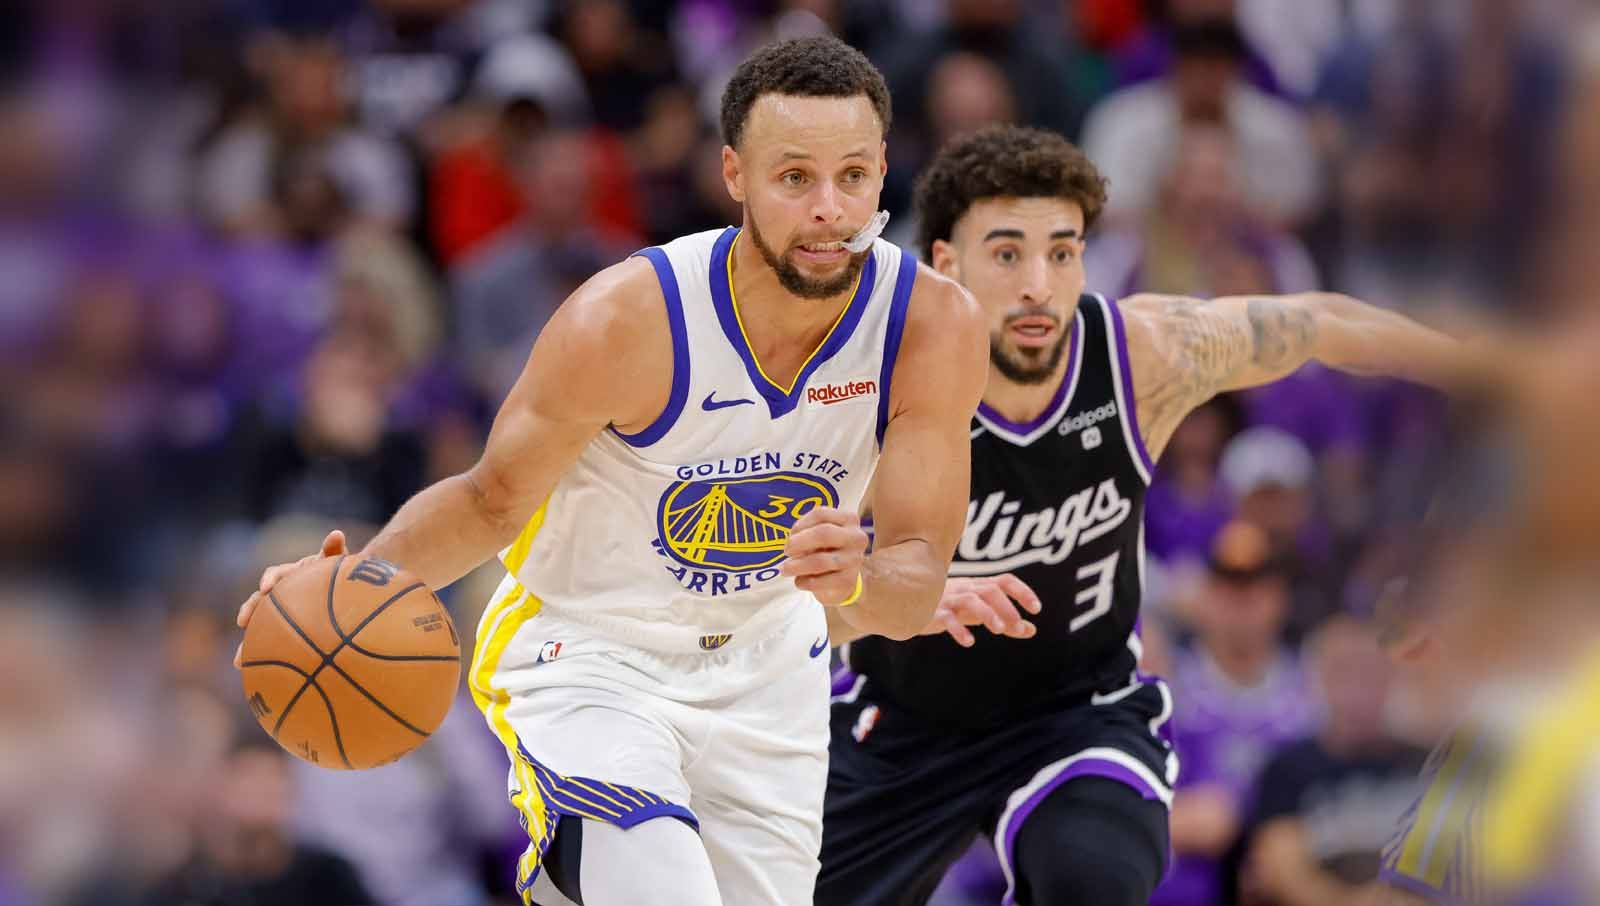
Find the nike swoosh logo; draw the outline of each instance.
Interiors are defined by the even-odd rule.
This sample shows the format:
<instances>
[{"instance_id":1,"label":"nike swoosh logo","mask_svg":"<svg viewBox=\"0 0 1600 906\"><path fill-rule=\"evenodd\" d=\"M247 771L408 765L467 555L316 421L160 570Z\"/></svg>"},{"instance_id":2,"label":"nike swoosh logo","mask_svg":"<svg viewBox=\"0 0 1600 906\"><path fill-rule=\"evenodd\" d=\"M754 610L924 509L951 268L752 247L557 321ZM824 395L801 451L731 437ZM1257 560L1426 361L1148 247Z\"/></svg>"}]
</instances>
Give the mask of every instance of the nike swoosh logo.
<instances>
[{"instance_id":1,"label":"nike swoosh logo","mask_svg":"<svg viewBox=\"0 0 1600 906\"><path fill-rule=\"evenodd\" d=\"M810 657L815 658L821 655L828 647L829 638L824 635L810 650Z\"/></svg>"},{"instance_id":2,"label":"nike swoosh logo","mask_svg":"<svg viewBox=\"0 0 1600 906\"><path fill-rule=\"evenodd\" d=\"M703 410L710 411L746 404L753 404L754 400L744 399L736 399L719 401L713 400L714 392L709 393L702 403Z\"/></svg>"}]
</instances>

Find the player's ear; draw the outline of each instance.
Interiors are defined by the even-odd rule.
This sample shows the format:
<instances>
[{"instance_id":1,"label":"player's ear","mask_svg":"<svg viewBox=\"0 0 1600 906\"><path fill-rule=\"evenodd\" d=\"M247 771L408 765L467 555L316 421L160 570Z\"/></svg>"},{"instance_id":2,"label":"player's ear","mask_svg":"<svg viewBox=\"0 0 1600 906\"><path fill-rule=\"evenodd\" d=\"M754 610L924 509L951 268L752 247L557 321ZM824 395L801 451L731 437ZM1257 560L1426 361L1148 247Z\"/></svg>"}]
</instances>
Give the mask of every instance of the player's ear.
<instances>
[{"instance_id":1,"label":"player's ear","mask_svg":"<svg viewBox=\"0 0 1600 906\"><path fill-rule=\"evenodd\" d=\"M886 150L887 146L886 140L880 143L880 178L886 177L888 167Z\"/></svg>"},{"instance_id":2,"label":"player's ear","mask_svg":"<svg viewBox=\"0 0 1600 906\"><path fill-rule=\"evenodd\" d=\"M949 243L941 239L936 239L932 244L930 265L942 275L960 282L959 268L956 259L955 251Z\"/></svg>"},{"instance_id":3,"label":"player's ear","mask_svg":"<svg viewBox=\"0 0 1600 906\"><path fill-rule=\"evenodd\" d=\"M744 174L741 161L737 152L730 146L724 145L722 149L722 173L726 188L733 200L742 204L745 200Z\"/></svg>"}]
</instances>

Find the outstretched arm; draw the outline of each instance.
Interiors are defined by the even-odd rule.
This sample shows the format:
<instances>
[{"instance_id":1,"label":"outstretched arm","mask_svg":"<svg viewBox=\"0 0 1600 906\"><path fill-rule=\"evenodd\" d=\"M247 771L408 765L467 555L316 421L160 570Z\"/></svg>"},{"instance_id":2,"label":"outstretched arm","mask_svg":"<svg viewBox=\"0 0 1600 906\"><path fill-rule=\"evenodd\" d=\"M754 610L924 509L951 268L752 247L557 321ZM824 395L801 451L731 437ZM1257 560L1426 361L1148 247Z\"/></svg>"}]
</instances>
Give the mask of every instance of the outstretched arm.
<instances>
[{"instance_id":1,"label":"outstretched arm","mask_svg":"<svg viewBox=\"0 0 1600 906\"><path fill-rule=\"evenodd\" d=\"M1343 295L1310 293L1284 296L1224 297L1209 301L1183 297L1152 295L1133 296L1123 302L1137 405L1148 448L1157 456L1186 414L1216 394L1273 382L1313 360L1353 374L1393 376L1441 387L1451 386L1469 376L1469 361L1463 343L1405 317Z\"/></svg>"},{"instance_id":2,"label":"outstretched arm","mask_svg":"<svg viewBox=\"0 0 1600 906\"><path fill-rule=\"evenodd\" d=\"M906 639L928 627L943 592L949 565L963 527L970 483L970 422L987 378L987 342L978 306L961 287L923 267L919 271L892 384L891 411L873 484L874 549L862 568L864 594L855 605L830 609L829 622L835 645L867 633Z\"/></svg>"}]
</instances>

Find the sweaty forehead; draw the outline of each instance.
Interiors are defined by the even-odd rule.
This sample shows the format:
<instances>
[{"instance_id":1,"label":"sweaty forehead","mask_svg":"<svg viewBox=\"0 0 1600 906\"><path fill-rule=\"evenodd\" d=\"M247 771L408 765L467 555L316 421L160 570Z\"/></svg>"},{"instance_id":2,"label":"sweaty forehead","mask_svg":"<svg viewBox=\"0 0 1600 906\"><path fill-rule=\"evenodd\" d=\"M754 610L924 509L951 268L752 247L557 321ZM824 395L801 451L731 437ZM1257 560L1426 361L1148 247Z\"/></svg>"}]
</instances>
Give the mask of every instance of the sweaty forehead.
<instances>
[{"instance_id":1,"label":"sweaty forehead","mask_svg":"<svg viewBox=\"0 0 1600 906\"><path fill-rule=\"evenodd\" d=\"M853 151L864 150L874 157L883 139L883 128L873 105L865 95L845 97L815 97L765 93L752 104L743 133L740 152L768 164L786 155L802 155L819 160L837 159Z\"/></svg>"},{"instance_id":2,"label":"sweaty forehead","mask_svg":"<svg viewBox=\"0 0 1600 906\"><path fill-rule=\"evenodd\" d=\"M1083 212L1076 202L1054 197L992 197L973 203L956 223L952 238L959 242L981 242L994 230L1021 231L1027 240L1047 240L1054 234L1069 230L1081 239L1084 233Z\"/></svg>"}]
</instances>

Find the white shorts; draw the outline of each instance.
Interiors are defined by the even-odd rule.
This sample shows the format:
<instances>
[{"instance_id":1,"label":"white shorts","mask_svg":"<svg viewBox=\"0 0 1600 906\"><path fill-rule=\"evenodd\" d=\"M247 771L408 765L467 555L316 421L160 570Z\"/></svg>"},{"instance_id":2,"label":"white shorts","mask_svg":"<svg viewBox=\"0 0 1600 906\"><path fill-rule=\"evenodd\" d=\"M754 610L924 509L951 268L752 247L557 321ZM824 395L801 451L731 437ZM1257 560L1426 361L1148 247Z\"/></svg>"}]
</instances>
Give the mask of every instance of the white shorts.
<instances>
[{"instance_id":1,"label":"white shorts","mask_svg":"<svg viewBox=\"0 0 1600 906\"><path fill-rule=\"evenodd\" d=\"M665 654L610 640L537 602L509 575L501 584L480 625L470 680L475 699L511 756L510 796L532 841L519 866L518 884L526 899L560 819L574 815L626 827L654 818L676 818L697 827L713 868L723 905L811 904L817 871L829 733L829 662L825 615L821 606L800 606L764 638L712 637L702 645L712 650Z\"/></svg>"}]
</instances>

